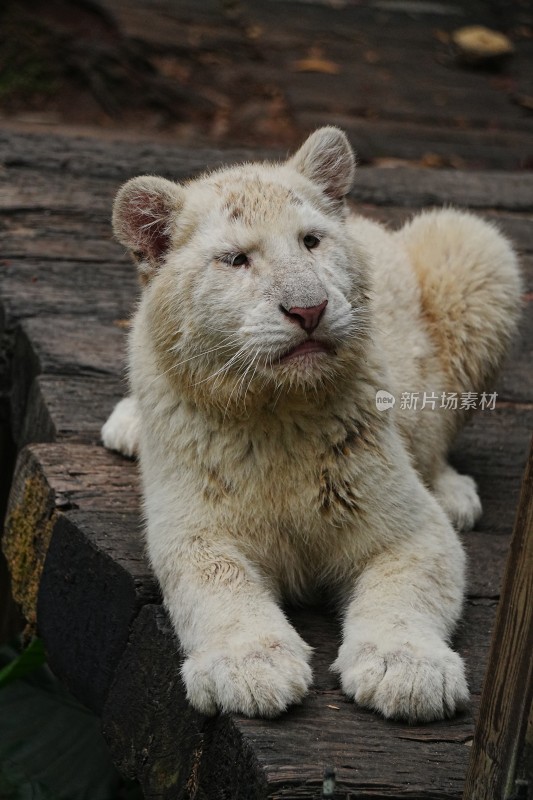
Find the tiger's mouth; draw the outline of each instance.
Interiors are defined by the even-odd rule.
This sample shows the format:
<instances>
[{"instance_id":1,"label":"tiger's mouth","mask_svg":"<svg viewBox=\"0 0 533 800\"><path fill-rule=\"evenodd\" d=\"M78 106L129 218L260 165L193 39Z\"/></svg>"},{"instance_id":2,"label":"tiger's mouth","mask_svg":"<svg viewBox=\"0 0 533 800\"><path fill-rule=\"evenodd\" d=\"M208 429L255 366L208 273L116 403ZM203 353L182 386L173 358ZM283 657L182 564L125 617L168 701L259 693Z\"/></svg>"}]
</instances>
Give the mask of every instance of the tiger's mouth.
<instances>
[{"instance_id":1,"label":"tiger's mouth","mask_svg":"<svg viewBox=\"0 0 533 800\"><path fill-rule=\"evenodd\" d=\"M334 351L324 343L311 338L302 342L285 353L279 358L279 363L285 363L292 360L310 356L312 357L319 354L330 355L334 355Z\"/></svg>"}]
</instances>

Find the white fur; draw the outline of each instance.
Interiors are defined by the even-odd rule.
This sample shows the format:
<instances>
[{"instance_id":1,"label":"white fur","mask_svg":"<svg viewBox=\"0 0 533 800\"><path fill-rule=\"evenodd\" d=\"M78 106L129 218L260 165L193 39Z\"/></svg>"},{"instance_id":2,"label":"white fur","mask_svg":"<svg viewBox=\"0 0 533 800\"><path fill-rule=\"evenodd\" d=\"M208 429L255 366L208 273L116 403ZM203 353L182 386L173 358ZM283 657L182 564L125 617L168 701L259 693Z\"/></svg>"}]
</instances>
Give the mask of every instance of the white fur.
<instances>
[{"instance_id":1,"label":"white fur","mask_svg":"<svg viewBox=\"0 0 533 800\"><path fill-rule=\"evenodd\" d=\"M471 530L481 515L482 508L477 491L476 483L471 477L459 474L450 465L445 465L441 472L437 475L433 487L434 493L438 501L454 526L460 531Z\"/></svg>"},{"instance_id":2,"label":"white fur","mask_svg":"<svg viewBox=\"0 0 533 800\"><path fill-rule=\"evenodd\" d=\"M115 407L112 413L102 428L101 434L103 443L106 448L120 452L129 457L136 455L139 447L139 439L140 417L136 398L128 396L122 399Z\"/></svg>"},{"instance_id":3,"label":"white fur","mask_svg":"<svg viewBox=\"0 0 533 800\"><path fill-rule=\"evenodd\" d=\"M376 391L478 391L488 388L515 326L520 286L516 259L508 243L492 226L468 214L450 210L423 213L396 234L346 211L343 199L351 184L355 160L342 132L329 128L316 132L286 164L252 164L221 170L181 187L151 176L129 181L116 198L114 221L116 236L134 252L145 287L129 340L132 397L118 405L104 429L105 444L130 454L138 445L143 479L149 555L185 654L183 674L190 702L206 714L217 710L274 716L302 698L311 680L310 651L280 610L280 599L310 599L318 587L327 587L343 613L343 642L334 665L346 694L387 716L417 722L453 715L468 699L463 663L448 643L463 604L465 555L450 521L460 529L472 525L481 511L474 483L447 465L447 450L467 414L440 409L377 411ZM289 310L320 305L327 298L327 308L311 337L328 351L279 359L309 338ZM309 233L321 239L316 248L304 245ZM240 267L230 265L239 252L249 259Z\"/></svg>"}]
</instances>

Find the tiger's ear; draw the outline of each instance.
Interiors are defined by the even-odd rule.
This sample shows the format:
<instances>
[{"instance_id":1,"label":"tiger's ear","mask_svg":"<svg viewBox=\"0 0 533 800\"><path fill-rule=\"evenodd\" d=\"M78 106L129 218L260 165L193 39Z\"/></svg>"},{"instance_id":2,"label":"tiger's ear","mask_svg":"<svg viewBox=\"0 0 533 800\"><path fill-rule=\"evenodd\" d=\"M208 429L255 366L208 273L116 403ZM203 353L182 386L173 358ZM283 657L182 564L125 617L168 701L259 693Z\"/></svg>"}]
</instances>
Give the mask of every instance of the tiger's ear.
<instances>
[{"instance_id":1,"label":"tiger's ear","mask_svg":"<svg viewBox=\"0 0 533 800\"><path fill-rule=\"evenodd\" d=\"M292 167L319 186L327 197L334 201L342 201L352 187L355 173L355 156L346 135L337 127L328 126L319 129L309 136L302 146L287 163Z\"/></svg>"},{"instance_id":2,"label":"tiger's ear","mask_svg":"<svg viewBox=\"0 0 533 800\"><path fill-rule=\"evenodd\" d=\"M115 236L132 254L138 265L141 280L146 283L155 273L161 264L170 247L173 225L183 205L183 189L177 184L162 178L151 176L142 176L130 180L120 188L114 202L112 222Z\"/></svg>"}]
</instances>

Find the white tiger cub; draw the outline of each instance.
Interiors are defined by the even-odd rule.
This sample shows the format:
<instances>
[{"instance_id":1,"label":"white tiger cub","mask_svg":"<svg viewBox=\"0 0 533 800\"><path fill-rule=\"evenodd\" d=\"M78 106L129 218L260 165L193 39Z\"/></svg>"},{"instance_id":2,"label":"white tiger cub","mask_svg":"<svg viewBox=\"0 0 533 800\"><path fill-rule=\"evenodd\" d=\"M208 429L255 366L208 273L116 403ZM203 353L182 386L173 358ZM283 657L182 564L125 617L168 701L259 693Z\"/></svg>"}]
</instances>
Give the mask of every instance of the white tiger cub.
<instances>
[{"instance_id":1,"label":"white tiger cub","mask_svg":"<svg viewBox=\"0 0 533 800\"><path fill-rule=\"evenodd\" d=\"M329 127L317 130L286 163L255 163L219 170L183 185L148 176L132 179L117 193L113 221L116 236L135 256L144 288L130 337L131 396L119 403L102 431L105 445L129 454L138 449L143 481L149 555L186 657L182 672L189 700L199 711L274 716L302 699L311 682L310 650L280 609L280 600L312 598L316 589L326 587L340 606L344 638L334 665L346 695L387 717L420 722L451 716L468 698L463 662L448 644L463 603L465 556L454 528L471 528L481 510L473 479L457 474L447 462L447 451L467 412L439 408L442 393L481 392L488 388L514 329L519 307L520 281L516 258L508 242L489 224L469 214L448 210L423 213L396 233L347 211L345 200L354 176L354 156L343 132ZM400 398L402 392L436 393L440 401L420 411L376 408L379 389Z\"/></svg>"}]
</instances>

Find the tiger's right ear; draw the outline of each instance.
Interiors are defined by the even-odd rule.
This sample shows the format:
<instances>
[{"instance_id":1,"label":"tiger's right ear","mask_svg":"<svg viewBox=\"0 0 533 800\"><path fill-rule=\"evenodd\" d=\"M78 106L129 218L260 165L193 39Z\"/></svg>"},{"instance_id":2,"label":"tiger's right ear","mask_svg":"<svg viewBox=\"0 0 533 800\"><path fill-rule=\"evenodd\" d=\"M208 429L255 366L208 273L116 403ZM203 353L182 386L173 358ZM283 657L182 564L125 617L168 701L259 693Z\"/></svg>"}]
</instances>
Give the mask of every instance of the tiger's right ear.
<instances>
[{"instance_id":1,"label":"tiger's right ear","mask_svg":"<svg viewBox=\"0 0 533 800\"><path fill-rule=\"evenodd\" d=\"M130 250L137 264L142 282L148 282L160 266L170 246L173 226L183 204L184 190L177 184L162 178L151 176L142 176L130 180L121 187L115 199L112 218L114 234L119 241Z\"/></svg>"}]
</instances>

